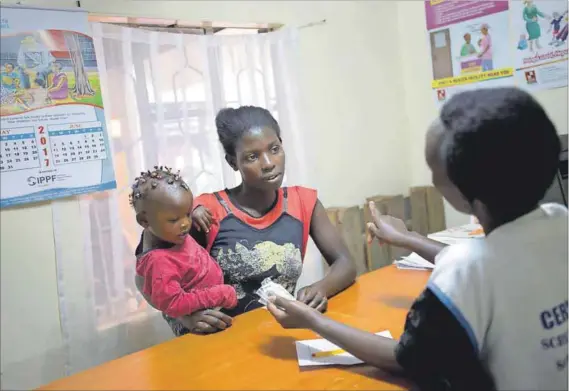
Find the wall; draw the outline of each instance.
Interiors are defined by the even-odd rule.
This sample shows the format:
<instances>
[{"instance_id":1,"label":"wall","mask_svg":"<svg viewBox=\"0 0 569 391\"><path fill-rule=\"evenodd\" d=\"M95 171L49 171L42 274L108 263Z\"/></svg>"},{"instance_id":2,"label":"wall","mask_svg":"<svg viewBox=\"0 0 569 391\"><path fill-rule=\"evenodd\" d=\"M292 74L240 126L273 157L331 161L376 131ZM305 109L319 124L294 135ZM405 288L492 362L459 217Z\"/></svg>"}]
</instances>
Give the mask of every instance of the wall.
<instances>
[{"instance_id":1,"label":"wall","mask_svg":"<svg viewBox=\"0 0 569 391\"><path fill-rule=\"evenodd\" d=\"M365 196L378 193L397 194L407 191L410 173L406 151L408 144L406 138L407 120L402 110L401 83L397 40L384 32L396 30L397 2L309 1L130 1L126 0L104 1L82 0L82 7L92 12L119 15L161 17L197 21L212 20L222 22L276 22L297 26L326 19L327 24L303 29L301 33L302 89L307 110L311 139L307 141L313 148L311 171L320 174L311 181L326 206L361 203ZM31 388L61 376L63 372L62 338L59 331L58 302L50 204L1 211L2 299L2 389ZM79 219L77 204L74 200L67 200L62 207L66 210L63 223L69 226L69 235L74 234L72 224ZM74 7L75 1L45 0L41 1L22 1L23 5ZM302 281L309 282L319 277L323 270L315 265L307 265ZM81 246L75 244L77 261L81 261ZM23 243L29 232L34 232L33 241ZM382 24L377 23L377 15L385 15Z\"/></svg>"},{"instance_id":2,"label":"wall","mask_svg":"<svg viewBox=\"0 0 569 391\"><path fill-rule=\"evenodd\" d=\"M55 267L55 253L51 220L52 216L50 205L44 204L31 207L3 210L0 214L1 318L1 364L2 380L1 389L11 389L37 386L39 381L63 375L63 357L57 293L57 279ZM25 381L28 374L33 382Z\"/></svg>"},{"instance_id":3,"label":"wall","mask_svg":"<svg viewBox=\"0 0 569 391\"><path fill-rule=\"evenodd\" d=\"M424 8L423 1L398 1L398 32L402 71L401 78L404 90L405 110L408 115L409 123L409 140L410 158L409 162L410 172L410 186L426 185L431 183L430 172L424 161L424 138L428 124L436 117L437 112L434 100L429 89L432 75L426 32ZM568 98L567 87L558 89L538 92L536 96L539 102L543 105L555 124L559 133L568 134L568 120L567 116ZM455 226L468 222L468 217L455 211L447 203L446 208L447 226Z\"/></svg>"},{"instance_id":4,"label":"wall","mask_svg":"<svg viewBox=\"0 0 569 391\"><path fill-rule=\"evenodd\" d=\"M422 1L410 1L136 1L124 0L104 1L82 0L81 5L88 10L105 14L175 18L193 21L213 20L223 22L277 22L295 26L326 19L325 25L303 29L301 34L302 88L309 118L311 139L307 141L313 148L311 171L320 175L312 180L326 206L360 203L365 196L378 193L395 194L407 192L408 186L430 184L430 176L423 159L423 139L427 124L436 116L436 110L429 91L430 72ZM31 388L61 376L63 372L62 342L59 323L51 208L48 203L29 207L0 211L1 299L1 353L2 389ZM567 133L567 88L539 93L537 98L543 103L562 133ZM77 203L73 200L62 201L69 235L77 237L72 225L79 217ZM74 7L75 1L21 1L25 5ZM447 224L452 225L466 221L466 217L447 209ZM303 276L304 281L315 279L318 268L308 265L309 276ZM75 244L73 248L79 262L81 245Z\"/></svg>"}]
</instances>

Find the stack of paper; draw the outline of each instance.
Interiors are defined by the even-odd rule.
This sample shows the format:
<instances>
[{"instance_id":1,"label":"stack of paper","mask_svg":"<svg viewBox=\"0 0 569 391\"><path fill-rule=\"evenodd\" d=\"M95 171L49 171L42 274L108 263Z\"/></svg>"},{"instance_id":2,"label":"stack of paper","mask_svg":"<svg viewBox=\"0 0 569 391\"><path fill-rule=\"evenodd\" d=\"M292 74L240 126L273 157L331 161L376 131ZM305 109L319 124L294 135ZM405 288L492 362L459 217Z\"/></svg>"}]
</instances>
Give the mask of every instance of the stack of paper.
<instances>
[{"instance_id":1,"label":"stack of paper","mask_svg":"<svg viewBox=\"0 0 569 391\"><path fill-rule=\"evenodd\" d=\"M449 245L451 245L470 240L484 237L484 233L480 224L467 224L462 226L448 229L446 230L428 235L428 238ZM420 270L430 270L434 268L434 264L428 261L415 253L413 253L408 256L395 261L394 263L399 269Z\"/></svg>"},{"instance_id":2,"label":"stack of paper","mask_svg":"<svg viewBox=\"0 0 569 391\"><path fill-rule=\"evenodd\" d=\"M421 270L430 270L434 268L434 264L426 260L417 254L413 253L408 256L404 257L394 262L398 269Z\"/></svg>"},{"instance_id":3,"label":"stack of paper","mask_svg":"<svg viewBox=\"0 0 569 391\"><path fill-rule=\"evenodd\" d=\"M468 224L461 226L452 228L439 232L428 235L428 238L450 245L459 243L468 240L473 239L480 238L484 237L484 233L481 225L477 224Z\"/></svg>"},{"instance_id":4,"label":"stack of paper","mask_svg":"<svg viewBox=\"0 0 569 391\"><path fill-rule=\"evenodd\" d=\"M352 365L364 363L361 360L342 350L332 343L324 339L312 340L296 341L296 347L299 366L314 366L337 365ZM389 331L384 331L375 334L389 338L393 338Z\"/></svg>"}]
</instances>

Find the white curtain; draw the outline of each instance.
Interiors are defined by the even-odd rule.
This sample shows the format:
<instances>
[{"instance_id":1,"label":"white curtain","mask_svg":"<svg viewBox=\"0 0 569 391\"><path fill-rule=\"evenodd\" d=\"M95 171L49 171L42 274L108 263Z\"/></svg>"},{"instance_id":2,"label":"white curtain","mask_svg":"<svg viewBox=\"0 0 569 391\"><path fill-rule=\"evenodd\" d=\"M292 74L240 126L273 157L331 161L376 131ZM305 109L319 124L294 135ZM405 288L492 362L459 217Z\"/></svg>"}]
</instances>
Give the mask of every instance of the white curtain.
<instances>
[{"instance_id":1,"label":"white curtain","mask_svg":"<svg viewBox=\"0 0 569 391\"><path fill-rule=\"evenodd\" d=\"M171 338L171 332L156 310L150 309L134 287L135 251L141 231L128 202L129 186L140 172L158 165L168 165L180 170L195 195L237 185L238 177L225 163L214 125L216 111L226 106L255 105L268 108L280 123L287 156L286 181L290 184L306 184L305 156L299 135L302 121L298 106L300 102L296 75L297 30L286 30L265 34L227 35L191 35L132 29L106 24L93 24L92 28L97 55L109 134L111 138L118 190L82 196L79 201L81 218L76 227L83 231L83 260L67 256L66 247L65 218L62 204L54 202L53 211L62 330L66 352L67 375Z\"/></svg>"}]
</instances>

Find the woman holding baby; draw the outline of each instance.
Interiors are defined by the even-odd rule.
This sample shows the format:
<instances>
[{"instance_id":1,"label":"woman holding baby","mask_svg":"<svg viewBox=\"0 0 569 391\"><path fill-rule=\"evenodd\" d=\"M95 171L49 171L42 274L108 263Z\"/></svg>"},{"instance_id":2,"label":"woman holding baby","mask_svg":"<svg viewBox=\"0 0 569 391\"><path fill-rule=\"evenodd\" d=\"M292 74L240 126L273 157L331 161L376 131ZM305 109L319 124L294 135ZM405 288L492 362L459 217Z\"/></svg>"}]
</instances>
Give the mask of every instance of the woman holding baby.
<instances>
[{"instance_id":1,"label":"woman holding baby","mask_svg":"<svg viewBox=\"0 0 569 391\"><path fill-rule=\"evenodd\" d=\"M194 203L192 236L207 249L222 269L226 284L232 285L237 292L238 304L234 309L221 311L210 309L175 319L164 316L177 336L189 333L212 333L229 327L233 317L262 306L255 292L267 278L280 285L293 295L302 270L304 257L310 236L330 266L328 273L322 280L301 289L296 296L298 300L322 312L326 310L328 298L347 288L354 282L356 275L355 266L344 242L330 221L323 206L319 200L315 190L299 186L281 187L285 171L285 152L282 145L280 127L268 110L257 107L245 106L237 109L223 109L217 114L216 123L219 139L224 149L227 163L242 175L242 183L235 188L198 196Z\"/></svg>"}]
</instances>

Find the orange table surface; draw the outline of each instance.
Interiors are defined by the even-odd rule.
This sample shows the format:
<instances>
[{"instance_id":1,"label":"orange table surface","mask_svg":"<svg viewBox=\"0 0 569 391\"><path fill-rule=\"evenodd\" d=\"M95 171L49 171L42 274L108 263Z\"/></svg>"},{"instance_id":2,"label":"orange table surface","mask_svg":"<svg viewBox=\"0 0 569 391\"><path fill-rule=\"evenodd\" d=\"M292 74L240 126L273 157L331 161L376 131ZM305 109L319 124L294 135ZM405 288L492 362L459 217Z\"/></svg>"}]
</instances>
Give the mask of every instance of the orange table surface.
<instances>
[{"instance_id":1,"label":"orange table surface","mask_svg":"<svg viewBox=\"0 0 569 391\"><path fill-rule=\"evenodd\" d=\"M302 330L286 330L281 328L265 309L258 309L234 318L232 327L222 332L205 336L189 335L166 342L56 381L41 388L47 390L186 390L190 389L207 390L265 390L276 389L299 390L339 390L354 389L399 390L409 388L410 383L403 379L392 376L370 366L364 365L345 367L314 367L302 370L298 365L295 344L297 340L319 338L313 332ZM431 272L424 271L398 270L392 265L361 276L353 286L330 300L327 316L336 320L372 332L389 330L394 338L399 338L402 332L406 314L414 299L424 288Z\"/></svg>"}]
</instances>

